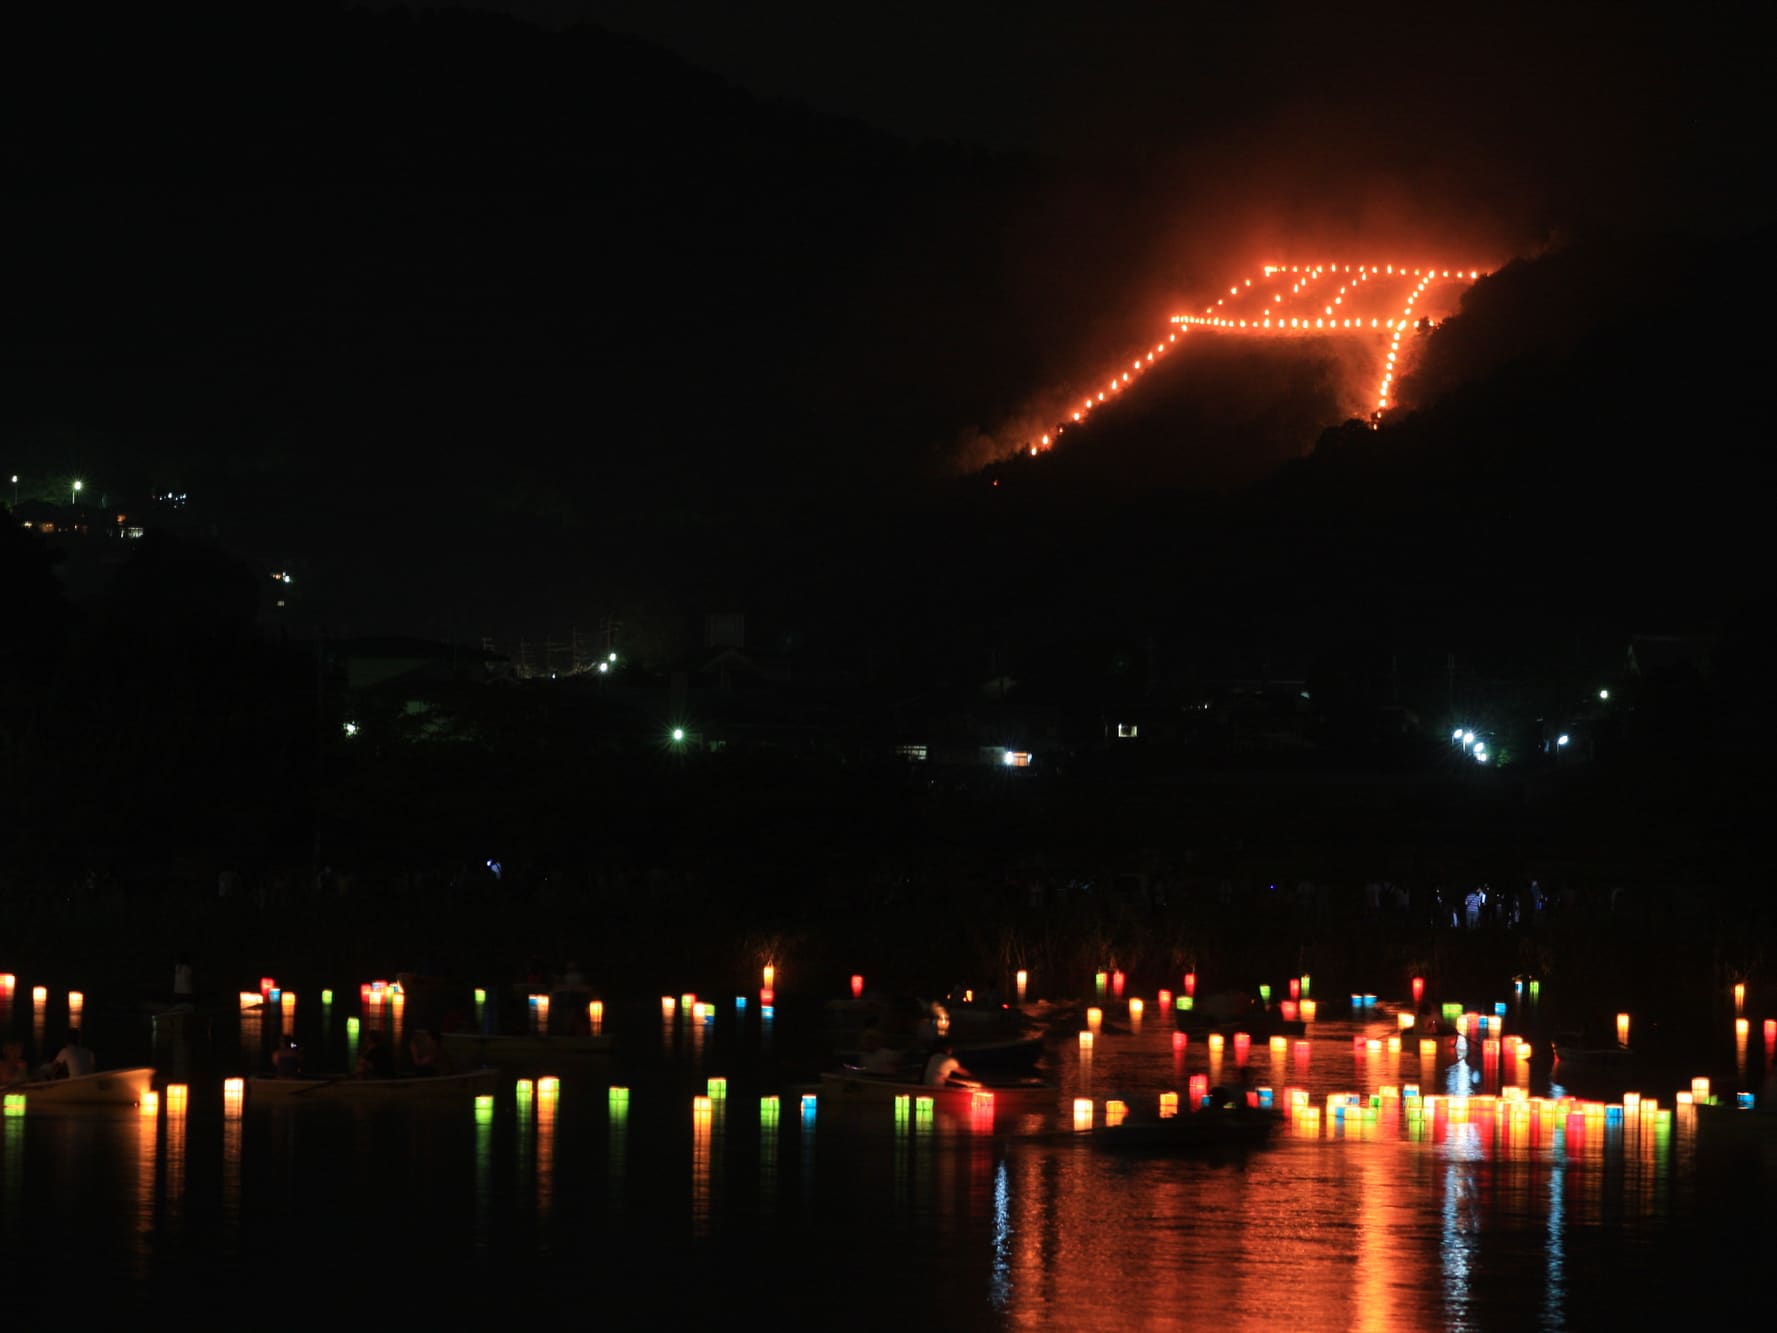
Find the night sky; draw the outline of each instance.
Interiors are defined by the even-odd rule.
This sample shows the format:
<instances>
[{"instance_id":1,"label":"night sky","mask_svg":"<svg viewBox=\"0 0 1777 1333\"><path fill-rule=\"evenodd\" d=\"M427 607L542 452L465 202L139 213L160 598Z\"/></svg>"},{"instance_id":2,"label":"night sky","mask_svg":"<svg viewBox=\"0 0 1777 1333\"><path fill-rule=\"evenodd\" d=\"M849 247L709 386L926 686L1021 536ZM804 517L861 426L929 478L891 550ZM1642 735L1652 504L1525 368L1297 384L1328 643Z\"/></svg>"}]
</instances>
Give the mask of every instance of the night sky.
<instances>
[{"instance_id":1,"label":"night sky","mask_svg":"<svg viewBox=\"0 0 1777 1333\"><path fill-rule=\"evenodd\" d=\"M1034 403L1271 254L1383 256L1400 247L1490 268L1605 238L1675 236L1728 257L1770 223L1769 129L1756 92L1768 35L1736 16L1600 6L1376 9L1357 16L1312 5L1020 7L1015 19L982 7L537 3L268 9L93 27L44 16L18 28L5 134L14 236L0 356L0 421L29 495L50 501L81 474L109 501L188 490L187 521L257 564L303 572L302 629L533 638L621 612L631 624L693 621L716 606L796 619L845 599L887 605L910 585L974 581L979 551L933 550L932 533L980 526L950 493ZM1109 447L1068 465L1125 499L1259 482L1342 416L1330 359L1241 369L1243 416L1217 416L1179 380ZM1586 322L1596 290L1533 293L1512 331ZM1441 385L1511 361L1500 329L1474 368L1443 358ZM926 552L903 568L886 550Z\"/></svg>"}]
</instances>

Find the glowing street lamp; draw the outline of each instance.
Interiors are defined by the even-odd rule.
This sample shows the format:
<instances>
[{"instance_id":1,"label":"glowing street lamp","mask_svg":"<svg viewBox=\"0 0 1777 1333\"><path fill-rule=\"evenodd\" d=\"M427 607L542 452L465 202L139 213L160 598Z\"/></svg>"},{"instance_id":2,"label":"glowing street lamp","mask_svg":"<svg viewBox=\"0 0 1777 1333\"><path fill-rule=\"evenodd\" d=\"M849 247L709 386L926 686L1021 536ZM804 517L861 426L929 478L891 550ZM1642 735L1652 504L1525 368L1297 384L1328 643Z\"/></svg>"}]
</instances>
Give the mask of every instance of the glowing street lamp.
<instances>
[{"instance_id":1,"label":"glowing street lamp","mask_svg":"<svg viewBox=\"0 0 1777 1333\"><path fill-rule=\"evenodd\" d=\"M671 729L670 736L671 741L676 745L684 742L686 735L684 728L680 727L675 727Z\"/></svg>"},{"instance_id":2,"label":"glowing street lamp","mask_svg":"<svg viewBox=\"0 0 1777 1333\"><path fill-rule=\"evenodd\" d=\"M78 503L78 495L84 488L84 482L81 480L74 480L71 485L71 490L70 505L72 506Z\"/></svg>"}]
</instances>

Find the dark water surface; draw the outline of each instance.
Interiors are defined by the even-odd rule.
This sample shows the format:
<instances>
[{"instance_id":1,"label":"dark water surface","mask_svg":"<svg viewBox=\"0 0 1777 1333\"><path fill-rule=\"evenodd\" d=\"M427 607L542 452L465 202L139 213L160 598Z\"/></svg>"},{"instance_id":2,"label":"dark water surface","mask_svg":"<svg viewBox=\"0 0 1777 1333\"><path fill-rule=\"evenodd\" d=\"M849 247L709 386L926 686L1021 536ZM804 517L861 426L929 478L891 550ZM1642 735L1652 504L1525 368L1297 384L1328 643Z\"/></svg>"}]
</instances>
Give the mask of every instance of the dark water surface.
<instances>
[{"instance_id":1,"label":"dark water surface","mask_svg":"<svg viewBox=\"0 0 1777 1333\"><path fill-rule=\"evenodd\" d=\"M173 1054L193 1086L185 1122L127 1111L31 1109L5 1120L0 1148L0 1251L14 1310L112 1310L277 1328L443 1316L684 1326L794 1320L802 1328L1099 1328L1631 1328L1768 1312L1777 1135L1680 1113L1667 1134L1617 1134L1571 1154L1564 1143L1502 1145L1473 1123L1415 1140L1404 1126L1332 1127L1232 1159L1105 1154L1067 1129L1074 1096L1119 1097L1142 1109L1196 1073L1221 1077L1198 1039L1176 1060L1164 1023L1102 1032L1086 1062L1072 1039L1055 1043L1047 1067L1061 1086L1054 1112L985 1136L939 1115L929 1131L896 1132L892 1108L800 1102L818 1071L816 1004L774 1033L727 1005L700 1032L637 1007L624 1013L615 1057L563 1062L554 1114L515 1096L516 1071L502 1076L491 1115L478 1119L470 1096L422 1107L362 1108L314 1097L296 1105L250 1104L237 1122L223 1116L220 1078L240 1063L232 1019ZM1319 1105L1329 1092L1417 1082L1432 1093L1492 1071L1352 1050L1362 1024L1317 1023L1305 1065L1291 1048L1279 1077L1263 1041L1253 1043L1255 1083L1305 1086ZM136 1020L88 1015L94 1045L150 1053ZM311 1057L344 1061L342 1012L311 1033ZM730 1082L700 1126L692 1102L714 1073ZM626 1114L613 1112L611 1086L629 1088ZM1676 1085L1643 1089L1670 1107Z\"/></svg>"}]
</instances>

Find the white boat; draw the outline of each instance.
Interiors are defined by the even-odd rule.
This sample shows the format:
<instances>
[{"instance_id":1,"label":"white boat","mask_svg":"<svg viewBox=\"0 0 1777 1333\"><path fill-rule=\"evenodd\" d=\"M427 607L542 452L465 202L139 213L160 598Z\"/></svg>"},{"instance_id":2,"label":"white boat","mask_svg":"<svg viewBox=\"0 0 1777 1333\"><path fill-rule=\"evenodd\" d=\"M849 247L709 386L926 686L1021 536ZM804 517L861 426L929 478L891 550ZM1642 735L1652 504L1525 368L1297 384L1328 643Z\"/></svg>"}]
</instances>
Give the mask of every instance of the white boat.
<instances>
[{"instance_id":1,"label":"white boat","mask_svg":"<svg viewBox=\"0 0 1777 1333\"><path fill-rule=\"evenodd\" d=\"M284 1104L312 1101L370 1103L405 1103L458 1099L495 1091L498 1075L495 1069L485 1068L462 1073L373 1079L348 1076L313 1078L252 1077L246 1081L247 1104L268 1102Z\"/></svg>"},{"instance_id":2,"label":"white boat","mask_svg":"<svg viewBox=\"0 0 1777 1333\"><path fill-rule=\"evenodd\" d=\"M26 1098L27 1110L45 1106L136 1106L151 1086L155 1071L151 1066L102 1071L78 1077L27 1082L12 1085L4 1089L7 1095L23 1093Z\"/></svg>"},{"instance_id":3,"label":"white boat","mask_svg":"<svg viewBox=\"0 0 1777 1333\"><path fill-rule=\"evenodd\" d=\"M1058 1103L1059 1089L1055 1084L1034 1078L982 1082L976 1087L953 1085L937 1086L847 1068L821 1075L820 1094L823 1100L842 1105L891 1106L897 1097L933 1098L935 1111L965 1119L971 1115L975 1093L990 1093L996 1122L1006 1116L1052 1112Z\"/></svg>"}]
</instances>

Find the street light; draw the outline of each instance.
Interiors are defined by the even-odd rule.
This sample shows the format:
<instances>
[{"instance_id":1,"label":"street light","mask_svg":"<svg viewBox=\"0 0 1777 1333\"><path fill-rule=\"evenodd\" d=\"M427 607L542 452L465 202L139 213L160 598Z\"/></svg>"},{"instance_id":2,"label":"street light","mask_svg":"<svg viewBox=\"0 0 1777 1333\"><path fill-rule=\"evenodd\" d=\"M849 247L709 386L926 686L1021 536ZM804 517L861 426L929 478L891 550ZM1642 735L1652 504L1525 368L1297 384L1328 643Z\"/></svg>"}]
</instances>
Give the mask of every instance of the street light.
<instances>
[{"instance_id":1,"label":"street light","mask_svg":"<svg viewBox=\"0 0 1777 1333\"><path fill-rule=\"evenodd\" d=\"M84 482L80 480L73 480L71 488L71 493L70 506L76 505L78 495L84 488Z\"/></svg>"}]
</instances>

